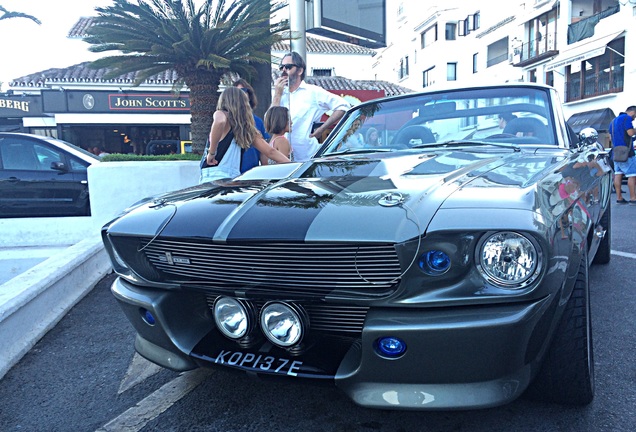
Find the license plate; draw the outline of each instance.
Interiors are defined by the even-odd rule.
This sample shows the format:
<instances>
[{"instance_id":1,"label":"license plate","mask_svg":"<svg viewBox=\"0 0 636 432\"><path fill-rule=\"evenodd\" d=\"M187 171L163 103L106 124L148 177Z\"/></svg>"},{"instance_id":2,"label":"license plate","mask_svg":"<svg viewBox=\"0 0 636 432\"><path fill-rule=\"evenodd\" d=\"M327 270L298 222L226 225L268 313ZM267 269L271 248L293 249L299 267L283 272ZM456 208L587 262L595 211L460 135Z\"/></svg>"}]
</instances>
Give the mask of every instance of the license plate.
<instances>
[{"instance_id":1,"label":"license plate","mask_svg":"<svg viewBox=\"0 0 636 432\"><path fill-rule=\"evenodd\" d=\"M246 369L256 372L265 372L291 376L297 376L297 372L304 363L301 361L293 360L266 355L257 354L234 351L222 350L214 360L214 364L224 365Z\"/></svg>"}]
</instances>

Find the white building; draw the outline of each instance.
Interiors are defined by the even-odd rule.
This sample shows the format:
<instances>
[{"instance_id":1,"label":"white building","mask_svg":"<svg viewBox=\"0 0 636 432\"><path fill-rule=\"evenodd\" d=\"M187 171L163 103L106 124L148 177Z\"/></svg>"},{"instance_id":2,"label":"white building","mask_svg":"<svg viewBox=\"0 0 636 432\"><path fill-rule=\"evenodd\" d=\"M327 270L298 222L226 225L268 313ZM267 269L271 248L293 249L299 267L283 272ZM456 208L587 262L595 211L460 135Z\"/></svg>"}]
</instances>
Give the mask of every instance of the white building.
<instances>
[{"instance_id":1,"label":"white building","mask_svg":"<svg viewBox=\"0 0 636 432\"><path fill-rule=\"evenodd\" d=\"M424 7L422 3L412 0L387 0L387 48L378 51L373 67L374 78L393 81L405 87L417 90L442 89L449 86L489 84L515 81L536 82L554 86L560 93L567 119L574 114L610 108L615 114L636 103L634 80L636 76L636 57L625 56L626 47L636 44L636 30L629 31L635 25L636 0L534 0L506 2L470 2L463 0L447 0L435 6Z\"/></svg>"}]
</instances>

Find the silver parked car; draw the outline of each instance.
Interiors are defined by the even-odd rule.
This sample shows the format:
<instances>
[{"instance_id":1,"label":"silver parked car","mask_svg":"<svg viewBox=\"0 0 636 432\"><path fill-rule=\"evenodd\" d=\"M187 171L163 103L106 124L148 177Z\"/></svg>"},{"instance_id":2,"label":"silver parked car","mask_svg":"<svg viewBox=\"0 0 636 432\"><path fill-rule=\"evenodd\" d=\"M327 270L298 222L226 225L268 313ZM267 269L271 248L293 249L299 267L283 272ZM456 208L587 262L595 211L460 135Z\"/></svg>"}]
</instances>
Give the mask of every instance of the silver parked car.
<instances>
[{"instance_id":1,"label":"silver parked car","mask_svg":"<svg viewBox=\"0 0 636 432\"><path fill-rule=\"evenodd\" d=\"M101 234L118 276L111 289L138 334L134 347L144 357L164 367L181 371L199 367L231 368L251 375L331 382L362 406L387 409L475 409L505 404L524 394L558 403L584 405L593 400L594 372L588 272L591 264L610 261L610 209L611 175L606 152L595 143L579 141L564 119L557 93L552 88L527 83L410 94L366 102L349 110L311 161L254 168L238 178L218 181L148 199L105 226ZM365 143L364 137L377 133L380 139ZM503 128L498 119L503 113L509 119Z\"/></svg>"}]
</instances>

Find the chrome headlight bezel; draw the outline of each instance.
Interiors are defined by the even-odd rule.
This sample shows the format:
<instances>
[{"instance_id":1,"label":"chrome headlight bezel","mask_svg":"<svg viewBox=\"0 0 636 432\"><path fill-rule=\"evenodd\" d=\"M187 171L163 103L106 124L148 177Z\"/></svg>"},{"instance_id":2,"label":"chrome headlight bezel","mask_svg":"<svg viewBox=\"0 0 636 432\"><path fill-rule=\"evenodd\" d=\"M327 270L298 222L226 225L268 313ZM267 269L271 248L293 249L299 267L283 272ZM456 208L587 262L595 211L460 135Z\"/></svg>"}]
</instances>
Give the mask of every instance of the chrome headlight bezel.
<instances>
[{"instance_id":1,"label":"chrome headlight bezel","mask_svg":"<svg viewBox=\"0 0 636 432\"><path fill-rule=\"evenodd\" d=\"M217 329L226 337L233 340L238 340L250 335L254 323L254 319L252 311L249 305L236 298L221 296L216 299L212 308L213 316ZM228 314L239 314L241 319L238 332L232 332L227 325L227 320Z\"/></svg>"},{"instance_id":2,"label":"chrome headlight bezel","mask_svg":"<svg viewBox=\"0 0 636 432\"><path fill-rule=\"evenodd\" d=\"M261 330L267 339L275 345L280 347L287 348L300 344L306 332L306 323L307 319L303 311L288 302L273 301L265 304L260 312L260 324ZM284 333L292 333L288 339L284 340L276 336L271 327L280 327L282 322L286 322L292 326ZM280 320L279 316L286 316L287 320ZM277 315L272 326L272 316Z\"/></svg>"},{"instance_id":3,"label":"chrome headlight bezel","mask_svg":"<svg viewBox=\"0 0 636 432\"><path fill-rule=\"evenodd\" d=\"M478 271L485 280L500 288L515 290L519 290L527 287L534 283L541 275L543 268L543 254L540 245L532 236L514 231L498 231L486 233L478 242L475 252L475 261Z\"/></svg>"}]
</instances>

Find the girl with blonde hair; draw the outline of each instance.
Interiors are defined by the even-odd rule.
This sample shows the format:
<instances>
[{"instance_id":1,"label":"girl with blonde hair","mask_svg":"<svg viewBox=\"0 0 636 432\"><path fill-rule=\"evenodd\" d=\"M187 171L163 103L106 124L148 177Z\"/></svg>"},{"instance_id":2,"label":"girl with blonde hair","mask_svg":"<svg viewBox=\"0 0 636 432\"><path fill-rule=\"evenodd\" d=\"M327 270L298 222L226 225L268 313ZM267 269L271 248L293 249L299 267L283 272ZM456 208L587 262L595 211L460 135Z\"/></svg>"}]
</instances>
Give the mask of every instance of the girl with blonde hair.
<instances>
[{"instance_id":1,"label":"girl with blonde hair","mask_svg":"<svg viewBox=\"0 0 636 432\"><path fill-rule=\"evenodd\" d=\"M248 97L245 92L236 87L227 87L220 96L217 105L217 109L213 115L213 122L209 137L210 144L206 158L207 167L201 170L200 183L225 178L234 178L240 174L241 159L245 150L253 146L270 159L280 163L290 162L289 158L268 145L256 128Z\"/></svg>"}]
</instances>

